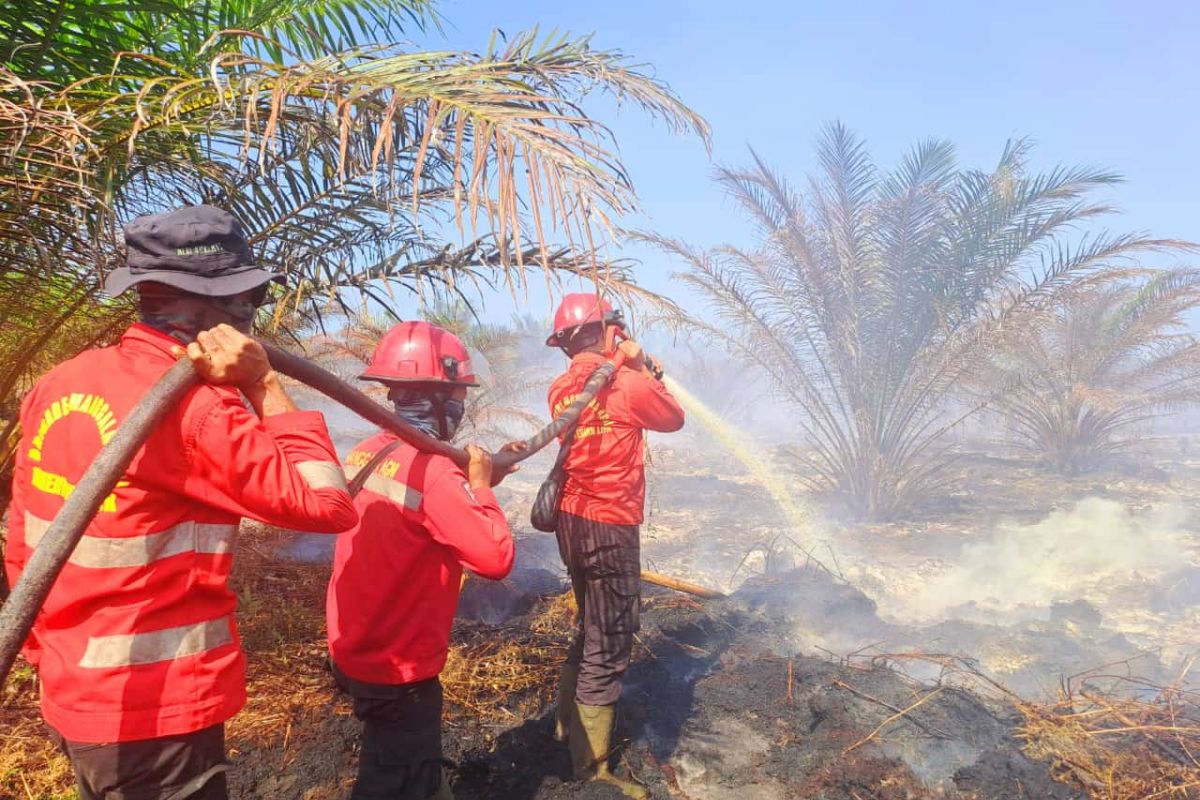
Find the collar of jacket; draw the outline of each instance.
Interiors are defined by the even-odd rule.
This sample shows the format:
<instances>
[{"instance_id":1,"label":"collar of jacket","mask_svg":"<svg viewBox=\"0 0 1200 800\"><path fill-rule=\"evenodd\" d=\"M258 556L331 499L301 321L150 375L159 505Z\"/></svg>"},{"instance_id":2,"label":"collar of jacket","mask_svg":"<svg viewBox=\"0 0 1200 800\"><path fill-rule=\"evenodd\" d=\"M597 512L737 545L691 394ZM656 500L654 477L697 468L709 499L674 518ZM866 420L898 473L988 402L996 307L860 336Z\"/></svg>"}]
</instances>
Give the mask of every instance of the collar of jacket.
<instances>
[{"instance_id":1,"label":"collar of jacket","mask_svg":"<svg viewBox=\"0 0 1200 800\"><path fill-rule=\"evenodd\" d=\"M583 351L572 358L570 364L572 368L579 366L596 366L609 360L604 354L592 351Z\"/></svg>"},{"instance_id":2,"label":"collar of jacket","mask_svg":"<svg viewBox=\"0 0 1200 800\"><path fill-rule=\"evenodd\" d=\"M139 322L134 324L121 335L121 346L127 346L131 344L145 346L161 352L171 359L175 360L172 350L177 347L182 347L179 341L149 326Z\"/></svg>"}]
</instances>

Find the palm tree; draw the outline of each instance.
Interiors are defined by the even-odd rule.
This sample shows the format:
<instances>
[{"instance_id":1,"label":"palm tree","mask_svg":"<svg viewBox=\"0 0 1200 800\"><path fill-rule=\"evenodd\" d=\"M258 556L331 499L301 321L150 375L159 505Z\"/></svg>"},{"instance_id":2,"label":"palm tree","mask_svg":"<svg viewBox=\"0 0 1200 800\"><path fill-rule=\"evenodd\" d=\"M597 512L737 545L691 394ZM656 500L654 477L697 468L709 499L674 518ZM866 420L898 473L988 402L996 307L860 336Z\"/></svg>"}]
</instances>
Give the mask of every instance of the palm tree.
<instances>
[{"instance_id":1,"label":"palm tree","mask_svg":"<svg viewBox=\"0 0 1200 800\"><path fill-rule=\"evenodd\" d=\"M1067 166L1036 174L1027 168L1028 143L1010 141L992 172L960 169L949 143L922 141L890 172L877 171L862 143L839 124L827 127L816 150L821 171L801 194L755 156L751 169L720 169L718 179L757 226L758 242L752 250L729 245L703 252L662 236L647 237L688 265L682 279L707 299L715 321L692 319L690 323L765 370L782 399L798 407L796 426L810 448L798 455L807 484L836 493L856 512L875 519L895 515L948 481L949 446L945 434L1005 388L965 406L951 404L964 383L1013 332L1037 323L1055 300L1118 275L1118 268L1135 252L1175 247L1179 243L1130 235L1070 235L1073 229L1110 209L1089 195L1118 182L1118 176L1104 170Z\"/></svg>"},{"instance_id":2,"label":"palm tree","mask_svg":"<svg viewBox=\"0 0 1200 800\"><path fill-rule=\"evenodd\" d=\"M455 295L499 283L517 292L525 285L528 269L621 282L621 275L590 256L617 217L635 206L635 193L607 128L579 105L590 92L612 92L677 130L707 135L707 126L662 84L618 52L595 50L586 38L526 33L474 53L413 51L395 44L408 24L421 29L438 24L431 0L234 0L217 3L165 0L114 6L93 0L0 0L0 364L0 407L11 409L23 386L51 363L119 330L132 315L129 303L109 301L84 314L98 298L101 279L120 259L119 225L137 214L200 201L224 205L244 221L265 264L289 274L289 288L276 299L276 324L309 321L330 303L357 306L364 298L390 308L396 291ZM23 319L35 332L32 337L12 321Z\"/></svg>"},{"instance_id":3,"label":"palm tree","mask_svg":"<svg viewBox=\"0 0 1200 800\"><path fill-rule=\"evenodd\" d=\"M1094 467L1138 441L1130 432L1161 414L1180 409L1200 401L1200 340L1187 331L1186 315L1200 304L1200 272L1177 269L1121 283L1066 300L1046 323L1017 341L1012 349L1000 354L984 380L1012 385L993 409L1009 423L1016 443L1059 472L1073 475Z\"/></svg>"}]
</instances>

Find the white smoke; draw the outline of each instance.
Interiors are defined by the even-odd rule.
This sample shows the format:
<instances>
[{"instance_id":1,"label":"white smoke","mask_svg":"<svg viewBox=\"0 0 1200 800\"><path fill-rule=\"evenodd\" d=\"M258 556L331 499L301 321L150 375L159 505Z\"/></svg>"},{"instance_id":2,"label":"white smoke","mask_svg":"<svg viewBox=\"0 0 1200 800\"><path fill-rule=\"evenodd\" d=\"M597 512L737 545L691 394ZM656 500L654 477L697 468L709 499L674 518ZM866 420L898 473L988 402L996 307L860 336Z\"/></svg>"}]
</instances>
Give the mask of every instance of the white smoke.
<instances>
[{"instance_id":1,"label":"white smoke","mask_svg":"<svg viewBox=\"0 0 1200 800\"><path fill-rule=\"evenodd\" d=\"M1136 513L1115 500L1093 497L1082 500L1071 509L1055 511L1035 524L1000 523L986 539L966 545L946 570L927 581L907 609L916 620L953 616L953 609L972 605L977 609L1000 612L1013 611L1023 607L1047 608L1056 602L1083 599L1102 605L1115 587L1140 579L1152 580L1189 563L1187 512L1177 503L1155 507Z\"/></svg>"}]
</instances>

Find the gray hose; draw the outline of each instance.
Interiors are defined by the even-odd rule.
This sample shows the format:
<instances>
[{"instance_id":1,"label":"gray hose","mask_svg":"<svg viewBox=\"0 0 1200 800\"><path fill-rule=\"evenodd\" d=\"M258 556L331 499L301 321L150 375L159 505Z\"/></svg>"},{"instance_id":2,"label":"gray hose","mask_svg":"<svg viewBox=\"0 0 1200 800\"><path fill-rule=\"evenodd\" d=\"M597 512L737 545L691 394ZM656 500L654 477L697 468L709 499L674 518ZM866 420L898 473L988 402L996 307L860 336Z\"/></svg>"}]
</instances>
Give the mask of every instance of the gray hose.
<instances>
[{"instance_id":1,"label":"gray hose","mask_svg":"<svg viewBox=\"0 0 1200 800\"><path fill-rule=\"evenodd\" d=\"M318 391L367 420L396 435L421 451L445 455L465 470L470 458L463 449L424 433L395 415L393 411L321 367L301 357L264 344L274 369ZM519 452L502 452L493 455L494 471L502 475L513 465L535 454L555 439L579 417L586 406L609 381L615 372L614 364L606 363L601 365L586 382L578 398L550 423L525 441L526 448Z\"/></svg>"},{"instance_id":2,"label":"gray hose","mask_svg":"<svg viewBox=\"0 0 1200 800\"><path fill-rule=\"evenodd\" d=\"M41 539L0 611L0 686L4 682L53 585L104 499L108 496L154 428L199 380L186 358L172 367L140 400L106 446L98 454ZM317 365L269 345L264 345L274 369L314 388L368 420L397 435L420 450L445 455L464 468L470 460L465 451L419 431L385 407ZM547 426L527 440L524 452L494 454L493 463L498 478L511 466L544 448L579 417L583 409L614 374L615 366L604 363L588 380L578 398Z\"/></svg>"},{"instance_id":3,"label":"gray hose","mask_svg":"<svg viewBox=\"0 0 1200 800\"><path fill-rule=\"evenodd\" d=\"M264 343L272 367L278 372L294 379L318 391L354 412L366 420L398 436L421 451L443 455L465 468L469 460L465 451L418 429L396 415L392 409L378 402L326 370L304 358Z\"/></svg>"}]
</instances>

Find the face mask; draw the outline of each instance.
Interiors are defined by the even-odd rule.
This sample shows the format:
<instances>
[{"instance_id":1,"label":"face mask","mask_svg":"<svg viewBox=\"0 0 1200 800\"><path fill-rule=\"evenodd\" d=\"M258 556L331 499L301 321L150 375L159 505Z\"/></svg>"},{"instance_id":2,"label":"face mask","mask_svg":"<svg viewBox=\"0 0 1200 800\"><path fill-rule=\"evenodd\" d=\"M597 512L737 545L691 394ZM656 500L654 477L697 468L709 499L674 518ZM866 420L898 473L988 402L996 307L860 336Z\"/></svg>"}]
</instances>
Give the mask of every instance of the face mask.
<instances>
[{"instance_id":1,"label":"face mask","mask_svg":"<svg viewBox=\"0 0 1200 800\"><path fill-rule=\"evenodd\" d=\"M414 391L401 389L392 391L391 397L396 414L414 427L433 437L448 441L452 440L457 431L465 413L465 405L463 401L450 398L443 399Z\"/></svg>"},{"instance_id":2,"label":"face mask","mask_svg":"<svg viewBox=\"0 0 1200 800\"><path fill-rule=\"evenodd\" d=\"M222 297L205 297L187 294L169 295L143 295L140 301L142 322L186 344L195 340L196 334L222 324L228 324L248 336L251 332L257 305L248 292L237 295Z\"/></svg>"}]
</instances>

